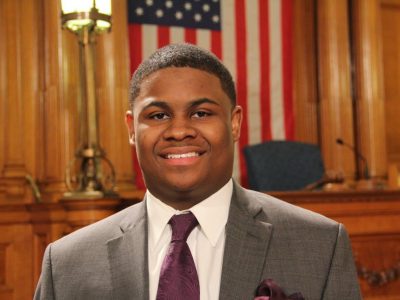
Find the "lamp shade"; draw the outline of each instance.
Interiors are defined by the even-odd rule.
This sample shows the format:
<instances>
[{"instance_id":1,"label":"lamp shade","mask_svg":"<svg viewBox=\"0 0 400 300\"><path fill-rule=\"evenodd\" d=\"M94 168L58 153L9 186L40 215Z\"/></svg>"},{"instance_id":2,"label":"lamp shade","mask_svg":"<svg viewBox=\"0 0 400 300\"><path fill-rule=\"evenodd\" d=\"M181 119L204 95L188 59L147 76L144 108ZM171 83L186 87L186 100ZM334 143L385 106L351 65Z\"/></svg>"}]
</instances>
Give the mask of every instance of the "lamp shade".
<instances>
[{"instance_id":1,"label":"lamp shade","mask_svg":"<svg viewBox=\"0 0 400 300\"><path fill-rule=\"evenodd\" d=\"M111 26L111 0L61 0L62 14L62 19L63 25L70 30L75 32L80 31L83 27L90 26L94 28L98 32L110 30Z\"/></svg>"}]
</instances>

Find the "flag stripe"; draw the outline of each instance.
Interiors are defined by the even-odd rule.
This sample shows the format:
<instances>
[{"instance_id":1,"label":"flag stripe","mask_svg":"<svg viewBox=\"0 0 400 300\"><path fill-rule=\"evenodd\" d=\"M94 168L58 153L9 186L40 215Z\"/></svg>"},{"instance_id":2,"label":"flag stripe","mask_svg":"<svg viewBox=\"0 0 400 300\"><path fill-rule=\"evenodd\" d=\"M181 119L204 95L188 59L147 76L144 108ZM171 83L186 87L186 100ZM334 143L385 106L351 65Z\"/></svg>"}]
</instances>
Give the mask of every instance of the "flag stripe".
<instances>
[{"instance_id":1,"label":"flag stripe","mask_svg":"<svg viewBox=\"0 0 400 300\"><path fill-rule=\"evenodd\" d=\"M270 46L269 40L270 38L269 31L269 23L267 18L269 10L268 1L264 0L259 0L259 23L260 31L259 29L260 39L260 46L262 53L259 60L260 62L260 97L261 107L260 112L262 137L262 141L266 141L271 139L271 132L270 117L271 113L270 102Z\"/></svg>"},{"instance_id":2,"label":"flag stripe","mask_svg":"<svg viewBox=\"0 0 400 300\"><path fill-rule=\"evenodd\" d=\"M193 44L196 44L196 30L194 29L188 28L186 29L185 30L185 42Z\"/></svg>"},{"instance_id":3,"label":"flag stripe","mask_svg":"<svg viewBox=\"0 0 400 300\"><path fill-rule=\"evenodd\" d=\"M212 32L208 31L210 30L198 29L197 32L197 45L199 45L201 47L210 51L212 51L212 45L211 47L212 37Z\"/></svg>"},{"instance_id":4,"label":"flag stripe","mask_svg":"<svg viewBox=\"0 0 400 300\"><path fill-rule=\"evenodd\" d=\"M143 48L142 55L143 53L142 59L145 59L153 52L158 48L158 33L157 26L155 25L142 25L142 50Z\"/></svg>"},{"instance_id":5,"label":"flag stripe","mask_svg":"<svg viewBox=\"0 0 400 300\"><path fill-rule=\"evenodd\" d=\"M242 106L244 118L242 122L242 131L239 141L240 151L241 154L244 147L244 146L248 145L248 119L245 117L248 116L247 93L247 71L246 50L246 29L245 0L236 0L236 9L235 13L236 19L236 43L237 55L236 59L237 79L237 96L238 104ZM241 178L241 183L246 185L247 181L247 172L245 163L244 159L242 155L239 155L239 163Z\"/></svg>"},{"instance_id":6,"label":"flag stripe","mask_svg":"<svg viewBox=\"0 0 400 300\"><path fill-rule=\"evenodd\" d=\"M260 97L260 60L259 62L260 54L259 32L258 13L259 9L258 5L258 1L246 1L245 11L246 17L246 50L247 72L247 97L246 101L248 109L248 115L246 116L248 121L248 144L256 144L261 142L261 127L260 112L261 108L260 105L262 100Z\"/></svg>"},{"instance_id":7,"label":"flag stripe","mask_svg":"<svg viewBox=\"0 0 400 300\"><path fill-rule=\"evenodd\" d=\"M176 27L171 27L170 30L170 42L173 43L181 43L185 42L185 30L184 28Z\"/></svg>"},{"instance_id":8,"label":"flag stripe","mask_svg":"<svg viewBox=\"0 0 400 300\"><path fill-rule=\"evenodd\" d=\"M271 64L270 73L270 82L271 86L270 93L271 113L270 117L271 119L272 139L282 140L285 138L284 131L284 122L283 118L284 114L283 107L282 66L282 41L280 25L281 23L280 4L280 0L270 0L269 3L270 41L270 45L274 45L274 47L270 47L270 60Z\"/></svg>"},{"instance_id":9,"label":"flag stripe","mask_svg":"<svg viewBox=\"0 0 400 300\"><path fill-rule=\"evenodd\" d=\"M134 70L138 67L142 60L142 49L141 45L142 37L141 25L135 24L131 24L130 23L128 32L129 34L129 45L130 49L137 49L134 51L130 51L130 66L131 74L133 74ZM140 45L136 44L139 43Z\"/></svg>"},{"instance_id":10,"label":"flag stripe","mask_svg":"<svg viewBox=\"0 0 400 300\"><path fill-rule=\"evenodd\" d=\"M282 57L283 73L282 84L283 82L284 106L285 137L285 139L290 140L294 140L294 123L293 102L292 69L292 62L293 56L292 49L292 31L293 15L292 0L282 0L282 7L281 12L282 16L281 20L282 36L282 45L283 53Z\"/></svg>"},{"instance_id":11,"label":"flag stripe","mask_svg":"<svg viewBox=\"0 0 400 300\"><path fill-rule=\"evenodd\" d=\"M170 43L170 32L169 27L165 26L159 26L157 27L158 31L158 46L159 48L167 45Z\"/></svg>"},{"instance_id":12,"label":"flag stripe","mask_svg":"<svg viewBox=\"0 0 400 300\"><path fill-rule=\"evenodd\" d=\"M222 59L222 39L221 32L219 31L212 31L211 36L211 50L218 58Z\"/></svg>"}]
</instances>

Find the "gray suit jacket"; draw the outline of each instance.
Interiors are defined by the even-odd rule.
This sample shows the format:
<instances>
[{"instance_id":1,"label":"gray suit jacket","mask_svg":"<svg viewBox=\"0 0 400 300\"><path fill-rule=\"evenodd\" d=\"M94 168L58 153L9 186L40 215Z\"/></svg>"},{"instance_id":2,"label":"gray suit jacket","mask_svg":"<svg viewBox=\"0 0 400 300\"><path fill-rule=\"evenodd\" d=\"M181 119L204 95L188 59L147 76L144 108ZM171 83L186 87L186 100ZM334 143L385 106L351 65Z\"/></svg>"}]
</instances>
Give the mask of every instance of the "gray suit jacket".
<instances>
[{"instance_id":1,"label":"gray suit jacket","mask_svg":"<svg viewBox=\"0 0 400 300\"><path fill-rule=\"evenodd\" d=\"M253 299L256 287L264 279L271 278L289 294L300 291L307 300L320 299L345 299L354 300L361 299L348 236L343 226L322 216L294 206L261 193L245 190L235 183L226 231L226 242L223 263L220 293L220 299ZM145 200L103 220L75 232L49 245L45 252L41 276L34 299L148 299L148 292L147 221Z\"/></svg>"}]
</instances>

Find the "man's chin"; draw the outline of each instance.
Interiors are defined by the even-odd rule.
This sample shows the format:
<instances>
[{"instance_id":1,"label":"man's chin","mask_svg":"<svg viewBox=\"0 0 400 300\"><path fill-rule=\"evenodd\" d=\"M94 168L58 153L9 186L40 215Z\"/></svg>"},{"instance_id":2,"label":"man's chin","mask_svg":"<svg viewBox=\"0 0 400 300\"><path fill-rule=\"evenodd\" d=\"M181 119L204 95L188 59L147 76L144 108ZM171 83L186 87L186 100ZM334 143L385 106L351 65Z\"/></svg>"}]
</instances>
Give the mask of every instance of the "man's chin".
<instances>
[{"instance_id":1,"label":"man's chin","mask_svg":"<svg viewBox=\"0 0 400 300\"><path fill-rule=\"evenodd\" d=\"M153 190L160 194L164 196L167 195L173 196L177 198L187 197L194 196L200 192L207 189L210 184L204 181L194 180L189 180L183 176L180 178L176 178L176 180L170 180L162 182L160 180L148 185L148 189L153 193Z\"/></svg>"},{"instance_id":2,"label":"man's chin","mask_svg":"<svg viewBox=\"0 0 400 300\"><path fill-rule=\"evenodd\" d=\"M174 183L170 185L171 190L172 190L178 193L186 194L191 193L197 190L198 190L199 186L202 186L195 182L180 182L178 183Z\"/></svg>"}]
</instances>

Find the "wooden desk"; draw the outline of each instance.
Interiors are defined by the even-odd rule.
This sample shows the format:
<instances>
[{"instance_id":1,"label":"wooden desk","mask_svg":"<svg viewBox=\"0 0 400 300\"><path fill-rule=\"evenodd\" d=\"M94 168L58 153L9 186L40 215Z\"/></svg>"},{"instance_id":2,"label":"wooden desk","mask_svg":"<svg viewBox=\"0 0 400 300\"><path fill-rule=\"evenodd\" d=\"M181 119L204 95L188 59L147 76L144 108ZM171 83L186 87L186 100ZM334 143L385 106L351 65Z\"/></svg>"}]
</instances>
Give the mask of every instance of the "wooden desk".
<instances>
[{"instance_id":1,"label":"wooden desk","mask_svg":"<svg viewBox=\"0 0 400 300\"><path fill-rule=\"evenodd\" d=\"M382 191L308 192L274 192L269 194L293 204L319 213L344 224L348 230L351 240L353 251L360 275L360 283L364 299L400 299L400 190L384 190ZM379 272L391 270L392 276L397 279L385 282L383 274Z\"/></svg>"}]
</instances>

